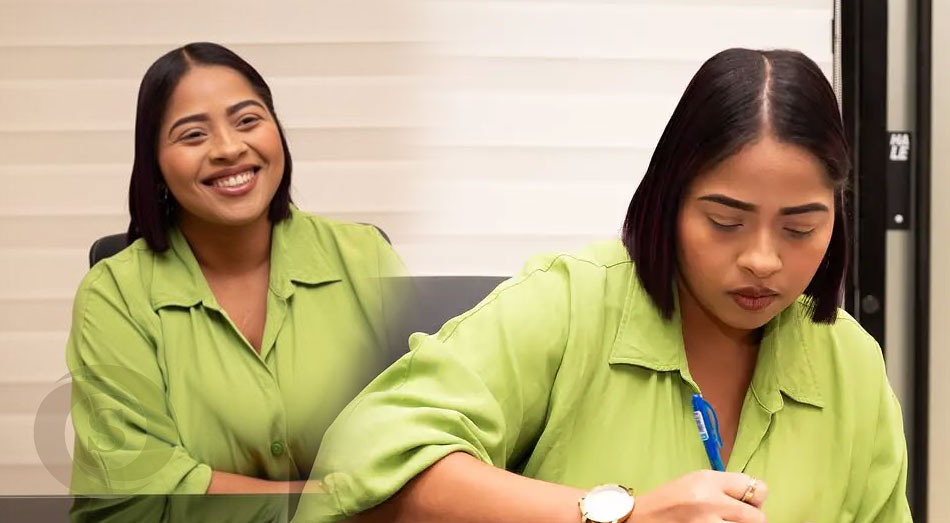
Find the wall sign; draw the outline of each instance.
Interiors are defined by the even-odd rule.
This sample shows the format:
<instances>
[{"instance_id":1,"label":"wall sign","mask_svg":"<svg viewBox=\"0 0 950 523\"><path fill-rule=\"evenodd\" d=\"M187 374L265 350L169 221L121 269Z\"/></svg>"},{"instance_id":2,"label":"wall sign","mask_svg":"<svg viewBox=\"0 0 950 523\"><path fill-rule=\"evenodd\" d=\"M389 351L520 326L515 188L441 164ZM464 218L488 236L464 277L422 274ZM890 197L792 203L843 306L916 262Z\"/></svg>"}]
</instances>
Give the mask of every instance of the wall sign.
<instances>
[{"instance_id":1,"label":"wall sign","mask_svg":"<svg viewBox=\"0 0 950 523\"><path fill-rule=\"evenodd\" d=\"M887 224L887 229L910 229L912 212L911 203L911 163L912 141L910 132L888 132L889 145L886 172Z\"/></svg>"}]
</instances>

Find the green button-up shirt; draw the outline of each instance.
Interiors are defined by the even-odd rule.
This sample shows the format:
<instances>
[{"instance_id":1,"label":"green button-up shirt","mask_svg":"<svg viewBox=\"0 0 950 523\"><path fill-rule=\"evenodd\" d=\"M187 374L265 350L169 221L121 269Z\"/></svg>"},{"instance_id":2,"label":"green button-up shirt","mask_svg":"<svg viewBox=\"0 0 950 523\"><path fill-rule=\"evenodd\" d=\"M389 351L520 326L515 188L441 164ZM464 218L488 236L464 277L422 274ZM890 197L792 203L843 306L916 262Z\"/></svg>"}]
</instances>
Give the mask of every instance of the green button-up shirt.
<instances>
[{"instance_id":1,"label":"green button-up shirt","mask_svg":"<svg viewBox=\"0 0 950 523\"><path fill-rule=\"evenodd\" d=\"M203 493L208 488L212 469L273 480L307 479L323 433L344 405L385 365L388 345L385 314L394 306L380 277L401 273L402 266L392 249L373 226L336 222L292 209L291 217L273 226L265 325L260 353L254 350L215 299L184 236L176 227L170 234L171 249L158 255L141 240L93 267L81 283L75 301L66 359L73 378L72 413L76 436L71 490L80 493Z\"/></svg>"},{"instance_id":2,"label":"green button-up shirt","mask_svg":"<svg viewBox=\"0 0 950 523\"><path fill-rule=\"evenodd\" d=\"M670 321L663 320L638 282L633 266L620 241L594 245L580 254L541 257L528 264L523 273L501 285L471 311L449 321L433 336L413 335L410 352L371 383L343 412L327 433L311 478L324 480L330 495L305 498L299 521L357 512L384 501L414 476L450 452L464 451L487 463L542 480L587 489L603 483L620 483L642 494L689 472L710 467L692 414L691 395L699 390L687 366L678 314ZM902 522L911 520L905 495L906 453L899 406L887 381L880 346L843 310L834 325L813 324L801 299L766 325L753 378L743 403L737 438L726 469L745 472L768 482L770 493L765 509L770 522Z\"/></svg>"}]
</instances>

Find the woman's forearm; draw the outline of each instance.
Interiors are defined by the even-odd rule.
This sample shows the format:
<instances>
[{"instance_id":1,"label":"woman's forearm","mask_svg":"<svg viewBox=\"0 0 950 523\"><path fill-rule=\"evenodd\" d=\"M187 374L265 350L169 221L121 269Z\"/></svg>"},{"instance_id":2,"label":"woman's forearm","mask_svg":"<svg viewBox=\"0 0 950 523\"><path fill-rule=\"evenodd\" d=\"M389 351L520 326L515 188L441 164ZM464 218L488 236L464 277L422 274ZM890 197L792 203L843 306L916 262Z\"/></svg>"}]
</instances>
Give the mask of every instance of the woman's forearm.
<instances>
[{"instance_id":1,"label":"woman's forearm","mask_svg":"<svg viewBox=\"0 0 950 523\"><path fill-rule=\"evenodd\" d=\"M211 481L208 488L207 493L212 494L280 494L301 493L306 481L275 481L267 480L236 474L218 471L213 471Z\"/></svg>"},{"instance_id":2,"label":"woman's forearm","mask_svg":"<svg viewBox=\"0 0 950 523\"><path fill-rule=\"evenodd\" d=\"M355 517L352 521L360 523L391 522L506 523L580 523L578 499L586 493L581 490L528 478L488 465L465 453L454 453L447 456L417 476L394 496L380 505Z\"/></svg>"}]
</instances>

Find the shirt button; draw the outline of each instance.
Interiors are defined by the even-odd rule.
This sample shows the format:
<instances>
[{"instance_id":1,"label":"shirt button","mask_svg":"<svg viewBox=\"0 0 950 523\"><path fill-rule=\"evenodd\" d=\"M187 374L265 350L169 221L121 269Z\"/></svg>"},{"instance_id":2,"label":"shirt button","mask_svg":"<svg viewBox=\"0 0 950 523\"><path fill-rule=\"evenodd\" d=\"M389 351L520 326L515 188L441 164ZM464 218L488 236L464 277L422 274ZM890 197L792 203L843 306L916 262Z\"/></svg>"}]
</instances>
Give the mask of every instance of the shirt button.
<instances>
[{"instance_id":1,"label":"shirt button","mask_svg":"<svg viewBox=\"0 0 950 523\"><path fill-rule=\"evenodd\" d=\"M284 445L280 442L273 442L270 447L271 452L275 457L283 454L285 449L284 450Z\"/></svg>"}]
</instances>

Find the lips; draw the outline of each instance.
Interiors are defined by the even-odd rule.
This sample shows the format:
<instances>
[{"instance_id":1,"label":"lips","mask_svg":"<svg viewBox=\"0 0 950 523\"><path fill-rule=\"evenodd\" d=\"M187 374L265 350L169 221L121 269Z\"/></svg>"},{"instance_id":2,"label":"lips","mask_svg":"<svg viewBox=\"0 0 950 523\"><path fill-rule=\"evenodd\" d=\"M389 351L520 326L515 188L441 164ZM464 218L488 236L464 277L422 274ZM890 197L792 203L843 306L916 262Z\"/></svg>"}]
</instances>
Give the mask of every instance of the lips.
<instances>
[{"instance_id":1,"label":"lips","mask_svg":"<svg viewBox=\"0 0 950 523\"><path fill-rule=\"evenodd\" d=\"M759 311L771 305L778 297L778 293L771 289L763 287L744 287L730 292L730 294L738 306L748 311Z\"/></svg>"}]
</instances>

